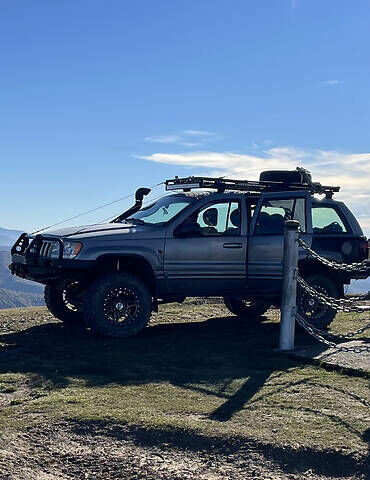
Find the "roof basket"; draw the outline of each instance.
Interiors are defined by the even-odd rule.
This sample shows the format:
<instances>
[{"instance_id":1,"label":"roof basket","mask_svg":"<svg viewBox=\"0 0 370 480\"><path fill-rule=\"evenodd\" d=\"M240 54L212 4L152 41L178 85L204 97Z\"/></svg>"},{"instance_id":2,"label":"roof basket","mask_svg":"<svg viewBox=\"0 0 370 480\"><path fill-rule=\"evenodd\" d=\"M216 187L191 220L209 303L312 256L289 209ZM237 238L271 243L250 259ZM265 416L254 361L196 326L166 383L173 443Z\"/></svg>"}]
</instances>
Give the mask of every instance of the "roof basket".
<instances>
[{"instance_id":1,"label":"roof basket","mask_svg":"<svg viewBox=\"0 0 370 480\"><path fill-rule=\"evenodd\" d=\"M189 191L200 188L209 189L214 189L219 192L230 191L238 191L252 193L288 191L309 191L313 194L325 194L328 198L332 197L334 193L340 190L340 186L325 186L312 181L310 172L302 168L298 167L293 171L268 171L262 172L259 181L247 180L236 180L223 178L203 177L197 177L193 176L181 178L177 177L165 181L167 191L176 190Z\"/></svg>"}]
</instances>

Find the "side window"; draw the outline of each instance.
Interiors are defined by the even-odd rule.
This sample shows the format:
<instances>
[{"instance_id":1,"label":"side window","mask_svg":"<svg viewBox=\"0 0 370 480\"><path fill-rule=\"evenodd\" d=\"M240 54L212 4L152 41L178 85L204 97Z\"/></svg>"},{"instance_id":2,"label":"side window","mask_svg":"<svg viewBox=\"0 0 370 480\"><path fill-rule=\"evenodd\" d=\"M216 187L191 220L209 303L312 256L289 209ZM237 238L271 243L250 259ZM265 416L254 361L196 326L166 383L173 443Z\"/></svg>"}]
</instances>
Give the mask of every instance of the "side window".
<instances>
[{"instance_id":1,"label":"side window","mask_svg":"<svg viewBox=\"0 0 370 480\"><path fill-rule=\"evenodd\" d=\"M294 219L300 221L301 231L306 232L305 198L300 198L292 199L266 199L263 203L257 219L255 230L255 235L282 235L284 232L284 224L286 220Z\"/></svg>"},{"instance_id":2,"label":"side window","mask_svg":"<svg viewBox=\"0 0 370 480\"><path fill-rule=\"evenodd\" d=\"M239 202L223 202L221 203L217 203L203 207L198 213L195 220L198 225L200 226L202 235L240 235L240 226L241 220Z\"/></svg>"},{"instance_id":3,"label":"side window","mask_svg":"<svg viewBox=\"0 0 370 480\"><path fill-rule=\"evenodd\" d=\"M347 233L347 229L336 210L334 208L327 206L313 206L312 211L312 216L313 234L324 234Z\"/></svg>"}]
</instances>

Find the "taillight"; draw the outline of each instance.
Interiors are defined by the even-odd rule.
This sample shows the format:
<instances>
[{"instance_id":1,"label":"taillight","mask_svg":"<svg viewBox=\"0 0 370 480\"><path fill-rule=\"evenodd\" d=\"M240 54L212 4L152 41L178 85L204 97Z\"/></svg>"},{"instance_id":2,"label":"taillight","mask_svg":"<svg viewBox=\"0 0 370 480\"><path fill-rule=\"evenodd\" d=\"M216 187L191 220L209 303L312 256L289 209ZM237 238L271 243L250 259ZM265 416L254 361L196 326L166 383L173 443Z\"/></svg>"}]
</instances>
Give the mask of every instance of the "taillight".
<instances>
[{"instance_id":1,"label":"taillight","mask_svg":"<svg viewBox=\"0 0 370 480\"><path fill-rule=\"evenodd\" d=\"M368 259L369 257L369 241L365 239L364 239L360 241L360 245L359 246L361 259Z\"/></svg>"}]
</instances>

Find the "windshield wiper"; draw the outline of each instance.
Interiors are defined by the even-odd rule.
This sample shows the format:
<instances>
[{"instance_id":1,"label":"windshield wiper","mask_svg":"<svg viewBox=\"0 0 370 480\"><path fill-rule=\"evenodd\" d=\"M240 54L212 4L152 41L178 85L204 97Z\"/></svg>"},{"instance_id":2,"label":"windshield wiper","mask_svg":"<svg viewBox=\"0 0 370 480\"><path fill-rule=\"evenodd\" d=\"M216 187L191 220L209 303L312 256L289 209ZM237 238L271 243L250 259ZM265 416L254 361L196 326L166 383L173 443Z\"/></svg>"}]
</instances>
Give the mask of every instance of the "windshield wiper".
<instances>
[{"instance_id":1,"label":"windshield wiper","mask_svg":"<svg viewBox=\"0 0 370 480\"><path fill-rule=\"evenodd\" d=\"M144 225L146 223L143 220L131 217L127 219L125 219L125 223L136 223L140 225Z\"/></svg>"}]
</instances>

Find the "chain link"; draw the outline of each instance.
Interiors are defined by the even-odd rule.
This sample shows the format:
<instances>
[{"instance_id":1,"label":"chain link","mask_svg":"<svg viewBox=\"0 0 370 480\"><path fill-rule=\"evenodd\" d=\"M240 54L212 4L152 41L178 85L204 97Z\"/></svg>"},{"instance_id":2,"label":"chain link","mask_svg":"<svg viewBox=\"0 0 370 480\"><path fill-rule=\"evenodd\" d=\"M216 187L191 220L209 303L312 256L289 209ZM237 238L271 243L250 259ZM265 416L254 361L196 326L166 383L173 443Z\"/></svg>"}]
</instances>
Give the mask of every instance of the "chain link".
<instances>
[{"instance_id":1,"label":"chain link","mask_svg":"<svg viewBox=\"0 0 370 480\"><path fill-rule=\"evenodd\" d=\"M343 339L347 338L341 334L336 336L322 330L318 329L306 321L301 315L297 313L296 318L297 323L303 328L310 334L319 341L338 351L342 352L363 353L370 353L370 345L365 345L345 346L339 345L333 341L328 340L326 337ZM357 332L352 332L352 336L357 333L360 333L368 328L369 328L370 324L363 329L361 329Z\"/></svg>"},{"instance_id":2,"label":"chain link","mask_svg":"<svg viewBox=\"0 0 370 480\"><path fill-rule=\"evenodd\" d=\"M357 305L356 302L359 302L358 298L352 299L337 299L327 296L323 293L319 292L307 283L302 277L298 276L297 278L297 282L306 293L317 300L320 304L328 306L332 308L337 311L350 312L362 313L370 310L370 305L366 306ZM367 298L368 294L363 297Z\"/></svg>"},{"instance_id":3,"label":"chain link","mask_svg":"<svg viewBox=\"0 0 370 480\"><path fill-rule=\"evenodd\" d=\"M362 262L349 264L333 262L321 256L316 252L309 247L300 237L298 240L298 244L308 252L310 256L325 265L339 271L344 271L350 273L358 272L359 273L366 273L370 272L370 264L369 260L365 260Z\"/></svg>"},{"instance_id":4,"label":"chain link","mask_svg":"<svg viewBox=\"0 0 370 480\"><path fill-rule=\"evenodd\" d=\"M340 341L348 340L364 332L370 328L370 323L362 327L355 331L344 334L333 334L319 329L312 325L300 314L296 312L296 320L299 325L311 335L319 341L338 351L345 352L361 353L365 352L370 353L370 346L366 345L361 345L349 346L339 345ZM338 299L330 297L318 291L306 282L302 277L298 276L297 282L303 290L320 304L325 305L337 311L362 313L366 311L370 311L370 306L362 306L357 304L359 301L370 300L370 292L350 299ZM298 239L298 244L307 251L310 256L325 265L338 271L344 271L350 273L358 272L363 273L370 273L370 263L367 259L360 263L349 264L333 262L321 256L307 245L302 239Z\"/></svg>"}]
</instances>

